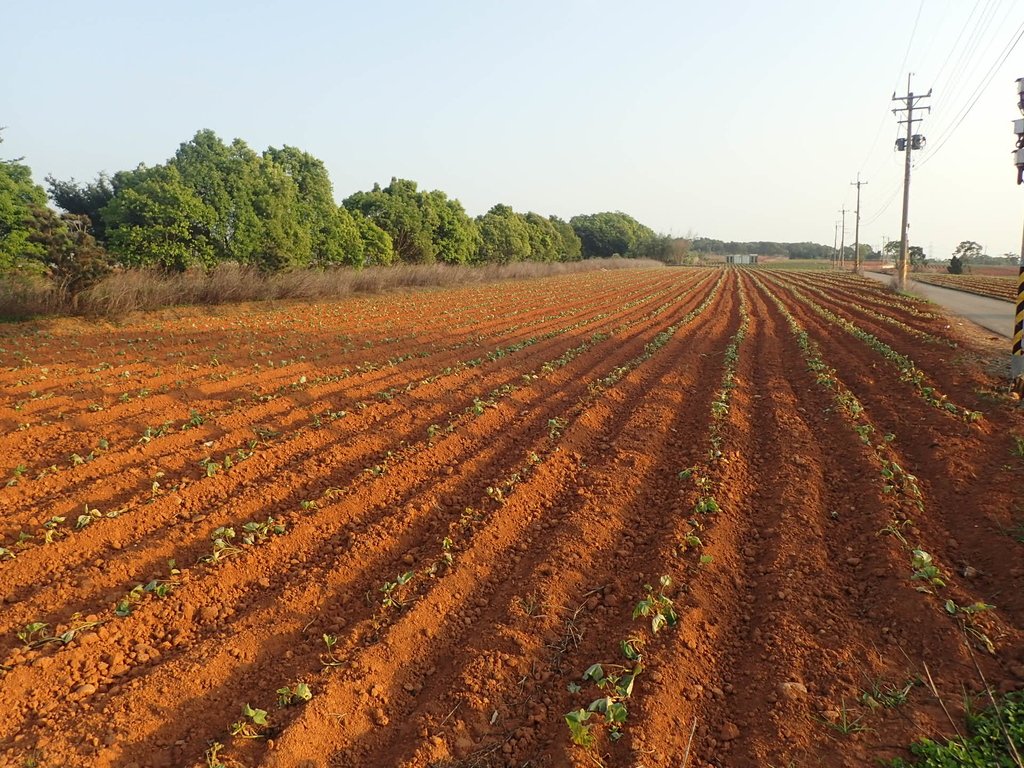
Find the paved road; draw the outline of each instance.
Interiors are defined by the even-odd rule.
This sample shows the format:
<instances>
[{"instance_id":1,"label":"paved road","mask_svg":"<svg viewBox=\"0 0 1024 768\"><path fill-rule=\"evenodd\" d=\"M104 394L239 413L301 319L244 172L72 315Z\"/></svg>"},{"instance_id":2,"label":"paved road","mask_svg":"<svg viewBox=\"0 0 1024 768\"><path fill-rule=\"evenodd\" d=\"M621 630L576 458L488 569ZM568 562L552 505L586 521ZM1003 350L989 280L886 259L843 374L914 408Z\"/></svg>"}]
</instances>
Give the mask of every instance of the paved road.
<instances>
[{"instance_id":1,"label":"paved road","mask_svg":"<svg viewBox=\"0 0 1024 768\"><path fill-rule=\"evenodd\" d=\"M954 312L999 335L1010 338L1012 333L1014 313L1013 303L914 281L910 280L910 291L934 302ZM865 276L887 284L892 282L893 276L865 271Z\"/></svg>"}]
</instances>

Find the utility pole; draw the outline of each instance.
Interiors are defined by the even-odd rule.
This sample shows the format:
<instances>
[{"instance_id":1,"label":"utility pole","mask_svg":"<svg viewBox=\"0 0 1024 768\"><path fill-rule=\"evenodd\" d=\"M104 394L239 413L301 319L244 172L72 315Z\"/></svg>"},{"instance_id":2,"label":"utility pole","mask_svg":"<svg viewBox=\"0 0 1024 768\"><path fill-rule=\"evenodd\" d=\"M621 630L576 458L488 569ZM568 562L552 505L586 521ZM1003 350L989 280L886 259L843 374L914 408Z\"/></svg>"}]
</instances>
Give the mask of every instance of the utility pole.
<instances>
[{"instance_id":1,"label":"utility pole","mask_svg":"<svg viewBox=\"0 0 1024 768\"><path fill-rule=\"evenodd\" d=\"M832 257L833 267L836 268L838 267L838 253L837 249L838 241L838 236L839 222L835 222L834 233L834 240Z\"/></svg>"},{"instance_id":2,"label":"utility pole","mask_svg":"<svg viewBox=\"0 0 1024 768\"><path fill-rule=\"evenodd\" d=\"M857 202L855 224L855 238L854 271L859 274L861 265L859 246L859 232L860 210L860 187L869 182L861 182L858 174L857 181L850 184L857 187Z\"/></svg>"},{"instance_id":3,"label":"utility pole","mask_svg":"<svg viewBox=\"0 0 1024 768\"><path fill-rule=\"evenodd\" d=\"M839 256L839 266L841 269L844 265L845 259L845 215L847 211L844 206L840 211L842 215L842 232Z\"/></svg>"},{"instance_id":4,"label":"utility pole","mask_svg":"<svg viewBox=\"0 0 1024 768\"><path fill-rule=\"evenodd\" d=\"M913 133L914 122L921 122L922 118L913 118L914 111L920 101L931 96L931 88L927 94L915 96L910 87L912 73L908 73L907 96L898 98L894 91L892 100L903 102L904 107L892 110L894 114L907 113L907 117L898 121L899 124L906 124L906 138L896 139L896 149L906 153L905 160L900 254L896 272L897 278L897 289L901 291L906 289L908 258L908 233L909 191L911 172L911 150L924 148L925 140L922 135ZM919 107L923 109L930 111L930 107Z\"/></svg>"}]
</instances>

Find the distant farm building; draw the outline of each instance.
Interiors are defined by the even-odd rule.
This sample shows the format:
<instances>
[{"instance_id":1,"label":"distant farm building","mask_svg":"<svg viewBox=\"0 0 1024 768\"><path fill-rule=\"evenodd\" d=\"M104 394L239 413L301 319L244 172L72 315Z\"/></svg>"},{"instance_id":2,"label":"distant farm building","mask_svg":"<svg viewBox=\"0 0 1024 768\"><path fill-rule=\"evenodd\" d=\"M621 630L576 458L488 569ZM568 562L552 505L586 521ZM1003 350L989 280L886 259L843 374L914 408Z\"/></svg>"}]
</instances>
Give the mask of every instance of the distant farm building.
<instances>
[{"instance_id":1,"label":"distant farm building","mask_svg":"<svg viewBox=\"0 0 1024 768\"><path fill-rule=\"evenodd\" d=\"M747 254L745 255L726 255L726 264L758 264L758 254Z\"/></svg>"}]
</instances>

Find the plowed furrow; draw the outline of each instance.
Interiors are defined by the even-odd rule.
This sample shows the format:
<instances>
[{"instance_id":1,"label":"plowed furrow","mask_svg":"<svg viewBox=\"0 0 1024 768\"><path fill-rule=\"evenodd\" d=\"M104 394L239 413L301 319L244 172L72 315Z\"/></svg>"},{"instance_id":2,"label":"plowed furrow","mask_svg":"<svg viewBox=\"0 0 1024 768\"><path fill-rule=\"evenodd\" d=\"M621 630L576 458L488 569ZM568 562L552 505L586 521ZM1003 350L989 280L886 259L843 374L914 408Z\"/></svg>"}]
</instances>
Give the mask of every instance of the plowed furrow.
<instances>
[{"instance_id":1,"label":"plowed furrow","mask_svg":"<svg viewBox=\"0 0 1024 768\"><path fill-rule=\"evenodd\" d=\"M299 545L304 539L308 539L308 534L305 536L296 535L283 538L282 541L288 541L290 548ZM260 553L261 556L265 556L269 558L273 558L273 551L274 547L278 542L277 541L267 545L266 550ZM570 389L563 389L561 401L564 403L570 402L573 396ZM263 609L268 610L272 608L273 601L276 595L271 594L267 596L269 599L269 605L265 600L262 604L267 607ZM325 551L329 552L331 547L337 544L329 539L324 543ZM131 617L118 627L119 630L129 628L129 624L135 616ZM627 352L637 347L633 345L629 347L625 347L623 351L618 352L615 359L624 351ZM488 467L485 473L492 476L495 474L493 468ZM229 562L224 571L225 573L232 567L233 563ZM318 511L317 515L322 517L330 513ZM424 480L432 480L429 474ZM311 526L306 525L304 529L308 531ZM475 448L479 451L480 445L475 446ZM642 345L643 340L636 342ZM216 594L218 590L214 590L212 594ZM567 380L564 384L570 384ZM557 414L557 409L553 411ZM573 373L569 370L568 374ZM543 423L543 419L539 420ZM246 582L249 582L247 577ZM276 591L276 587L275 589L271 591ZM552 412L550 409L548 412ZM493 435L491 437L493 441Z\"/></svg>"},{"instance_id":2,"label":"plowed furrow","mask_svg":"<svg viewBox=\"0 0 1024 768\"><path fill-rule=\"evenodd\" d=\"M160 528L160 518L179 520L200 517L201 529L213 529L222 524L242 524L233 508L261 509L260 515L281 514L297 508L303 499L316 499L327 487L342 487L389 453L405 443L422 443L427 437L427 426L435 419L444 424L443 416L452 404L436 397L452 382L437 382L416 397L417 405L410 409L392 409L394 417L379 420L371 416L363 419L356 433L340 433L334 430L312 430L305 437L271 444L274 453L264 451L221 476L201 479L182 493L159 498L146 508L145 520L130 528L128 518L100 522L51 546L27 552L5 565L12 582L39 585L39 568L55 564L71 570L77 561L92 559L98 547L129 545L123 552L110 555L104 573L90 580L93 590L108 588L132 576L127 568L117 567L119 561L132 562L144 557L149 568L159 568L168 558L190 563L207 544L200 541L187 548L174 542L194 540L197 526L186 524L167 531ZM280 483L283 493L265 489L264 478L277 474L282 468L301 464L316 457L317 471L305 474L304 483ZM490 379L462 382L486 399L488 391L508 383L507 375L519 379L518 372L499 366L490 372ZM525 370L564 353L564 349L540 349L524 360ZM634 309L617 320L624 330L645 316ZM8 617L14 627L29 616L14 610ZM368 430L372 433L356 445L350 440ZM472 403L474 397L468 393L456 413ZM46 581L59 584L58 573L51 573ZM135 579L144 579L149 570L138 570ZM30 591L18 595L23 600L32 595ZM300 450L299 454L289 450L289 444ZM628 335L614 340L618 343L628 339ZM59 616L47 616L51 623ZM414 412L417 420L409 421Z\"/></svg>"}]
</instances>

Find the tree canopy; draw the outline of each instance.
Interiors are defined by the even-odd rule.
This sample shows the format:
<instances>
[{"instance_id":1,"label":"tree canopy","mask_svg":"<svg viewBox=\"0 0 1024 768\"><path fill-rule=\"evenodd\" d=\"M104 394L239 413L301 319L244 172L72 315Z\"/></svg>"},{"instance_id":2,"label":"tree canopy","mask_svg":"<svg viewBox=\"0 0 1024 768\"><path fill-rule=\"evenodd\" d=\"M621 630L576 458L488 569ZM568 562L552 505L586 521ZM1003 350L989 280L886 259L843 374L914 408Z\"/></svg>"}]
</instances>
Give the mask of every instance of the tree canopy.
<instances>
[{"instance_id":1,"label":"tree canopy","mask_svg":"<svg viewBox=\"0 0 1024 768\"><path fill-rule=\"evenodd\" d=\"M655 232L623 212L604 212L594 214L574 216L569 222L581 242L583 258L619 256L635 256L638 248L642 243L655 237Z\"/></svg>"},{"instance_id":2,"label":"tree canopy","mask_svg":"<svg viewBox=\"0 0 1024 768\"><path fill-rule=\"evenodd\" d=\"M268 272L307 267L445 263L454 264L567 261L613 255L669 259L679 246L622 212L607 212L574 217L569 221L531 211L520 213L501 203L474 219L468 215L460 201L439 190L423 191L415 181L393 177L388 185L350 194L339 206L324 162L293 145L256 152L240 138L227 142L206 128L178 146L172 157L162 164L99 174L92 183L46 176L48 196L63 213L58 216L47 209L47 192L33 182L30 168L16 161L0 162L0 274L18 270L71 275L70 264L81 262L81 271L61 283L78 288L110 268L154 267L170 271L212 267L224 261L253 266Z\"/></svg>"}]
</instances>

